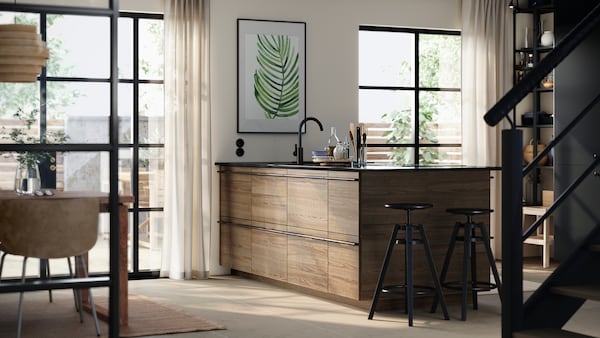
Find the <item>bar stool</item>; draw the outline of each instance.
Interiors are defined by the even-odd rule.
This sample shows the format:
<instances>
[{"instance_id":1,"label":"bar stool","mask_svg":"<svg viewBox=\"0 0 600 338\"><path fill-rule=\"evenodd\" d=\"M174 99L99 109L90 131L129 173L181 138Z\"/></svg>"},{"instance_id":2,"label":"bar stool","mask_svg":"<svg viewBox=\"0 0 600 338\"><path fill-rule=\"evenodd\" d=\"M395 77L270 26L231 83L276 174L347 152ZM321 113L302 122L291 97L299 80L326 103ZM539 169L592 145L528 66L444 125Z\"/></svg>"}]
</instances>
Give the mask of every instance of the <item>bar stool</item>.
<instances>
[{"instance_id":1,"label":"bar stool","mask_svg":"<svg viewBox=\"0 0 600 338\"><path fill-rule=\"evenodd\" d=\"M414 210L431 208L433 204L417 203L392 203L384 205L386 208L404 210L406 211L406 223L402 225L400 224L395 224L392 232L379 276L368 319L372 320L381 292L388 292L404 290L405 309L408 314L408 325L413 327L413 313L414 295L436 294L434 305L437 305L437 299L441 303L444 319L449 320L449 316L447 310L440 282L435 266L432 253L429 244L423 225L415 225L411 223L411 211ZM404 284L383 286L383 284L390 260L392 255L393 249L396 244L404 245L405 261L405 280ZM422 244L426 255L429 267L435 287L418 285L414 285L413 268L413 246L416 244ZM398 238L398 231L404 231L404 238ZM419 234L418 238L413 237L415 229ZM432 305L431 312L435 312L435 308Z\"/></svg>"},{"instance_id":2,"label":"bar stool","mask_svg":"<svg viewBox=\"0 0 600 338\"><path fill-rule=\"evenodd\" d=\"M461 290L461 320L466 320L466 307L468 291L470 289L472 293L473 305L473 309L478 310L477 292L484 291L489 291L497 288L500 297L501 291L501 284L498 272L490 245L490 237L487 231L486 226L482 223L474 223L473 216L490 214L494 210L482 208L451 208L446 210L448 213L459 215L465 215L467 219L466 223L457 222L454 226L449 245L440 277L441 284L446 288L450 289ZM483 243L488 261L492 271L495 283L483 282L477 280L476 243ZM464 241L461 281L446 281L448 270L456 241ZM471 280L468 280L468 272L469 264L471 269ZM460 229L463 229L464 233L461 237L459 234ZM480 235L475 234L477 229L479 229ZM437 304L437 300L434 306L434 310Z\"/></svg>"}]
</instances>

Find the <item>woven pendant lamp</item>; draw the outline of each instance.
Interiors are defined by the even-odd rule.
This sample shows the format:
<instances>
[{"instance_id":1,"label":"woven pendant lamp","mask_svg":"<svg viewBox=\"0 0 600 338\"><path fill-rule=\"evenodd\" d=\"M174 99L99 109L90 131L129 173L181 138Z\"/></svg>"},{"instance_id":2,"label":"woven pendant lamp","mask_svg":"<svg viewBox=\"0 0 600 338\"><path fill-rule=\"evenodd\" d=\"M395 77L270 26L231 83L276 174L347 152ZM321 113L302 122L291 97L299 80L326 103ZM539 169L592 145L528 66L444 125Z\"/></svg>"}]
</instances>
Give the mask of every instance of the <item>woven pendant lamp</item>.
<instances>
[{"instance_id":1,"label":"woven pendant lamp","mask_svg":"<svg viewBox=\"0 0 600 338\"><path fill-rule=\"evenodd\" d=\"M36 26L20 24L5 24L0 26L0 82L33 82L37 81L37 77L41 72L42 67L44 67L49 56L49 51L46 47L45 42L41 40L41 36L37 33Z\"/></svg>"}]
</instances>

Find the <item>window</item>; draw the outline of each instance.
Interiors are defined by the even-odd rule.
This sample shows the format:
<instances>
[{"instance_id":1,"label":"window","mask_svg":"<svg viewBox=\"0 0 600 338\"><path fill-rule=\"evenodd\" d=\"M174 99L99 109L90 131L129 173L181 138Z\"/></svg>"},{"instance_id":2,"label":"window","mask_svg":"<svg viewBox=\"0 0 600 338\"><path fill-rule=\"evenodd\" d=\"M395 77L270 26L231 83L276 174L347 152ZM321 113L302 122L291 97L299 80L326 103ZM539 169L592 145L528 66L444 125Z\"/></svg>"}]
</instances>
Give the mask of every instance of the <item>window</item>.
<instances>
[{"instance_id":1,"label":"window","mask_svg":"<svg viewBox=\"0 0 600 338\"><path fill-rule=\"evenodd\" d=\"M26 113L36 111L35 122L29 133L38 138L60 130L68 136L67 143L80 144L109 143L110 93L110 18L90 15L83 10L79 13L59 13L43 11L33 13L13 12L0 12L0 23L28 23L37 25L50 51L51 56L37 83L0 83L0 120L2 124L2 143L13 142L5 136L13 128L23 129L24 123L13 115L20 108ZM119 139L119 177L120 191L135 196L135 202L129 211L130 262L129 271L138 278L145 275L156 276L160 267L163 224L164 131L163 82L163 15L135 13L121 13L118 23L119 75L118 113L120 122ZM109 153L89 152L54 153L51 164L40 163L44 187L68 190L90 190L107 192L109 188ZM103 214L100 222L98 243L90 253L90 271L94 273L108 272L109 215ZM13 190L17 162L10 156L2 156L0 164L0 189Z\"/></svg>"},{"instance_id":2,"label":"window","mask_svg":"<svg viewBox=\"0 0 600 338\"><path fill-rule=\"evenodd\" d=\"M143 271L156 271L160 270L163 226L164 138L163 70L164 54L163 50L164 32L162 15L144 15L137 13L121 13L119 21L119 114L121 123L120 144L120 180L123 190L134 195L137 199L132 209L130 223L138 225L130 235L134 240L131 248L132 268L134 274Z\"/></svg>"},{"instance_id":3,"label":"window","mask_svg":"<svg viewBox=\"0 0 600 338\"><path fill-rule=\"evenodd\" d=\"M368 131L367 144L367 161L378 164L410 166L417 165L442 165L461 164L461 94L460 90L461 78L461 39L459 33L452 31L422 30L367 26L361 26L359 32L359 121L364 124Z\"/></svg>"}]
</instances>

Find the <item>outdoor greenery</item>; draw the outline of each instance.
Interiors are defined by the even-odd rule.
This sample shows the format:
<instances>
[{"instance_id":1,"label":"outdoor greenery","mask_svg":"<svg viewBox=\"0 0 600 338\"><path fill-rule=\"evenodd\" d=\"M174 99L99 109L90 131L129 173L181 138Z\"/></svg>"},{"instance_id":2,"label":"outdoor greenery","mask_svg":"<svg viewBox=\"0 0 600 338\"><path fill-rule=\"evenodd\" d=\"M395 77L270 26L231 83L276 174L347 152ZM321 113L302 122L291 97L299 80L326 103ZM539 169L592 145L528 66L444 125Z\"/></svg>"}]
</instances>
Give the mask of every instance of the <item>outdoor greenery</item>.
<instances>
[{"instance_id":1,"label":"outdoor greenery","mask_svg":"<svg viewBox=\"0 0 600 338\"><path fill-rule=\"evenodd\" d=\"M145 48L146 52L140 55L138 60L140 67L140 78L147 79L164 79L164 68L163 64L164 56L164 25L162 20L146 19L139 22L143 26L140 30L147 33L143 35L146 45L139 48ZM147 90L140 90L140 103L138 115L143 116L155 115L152 111L156 110L157 101L156 92ZM162 138L150 138L146 143L159 143Z\"/></svg>"},{"instance_id":2,"label":"outdoor greenery","mask_svg":"<svg viewBox=\"0 0 600 338\"><path fill-rule=\"evenodd\" d=\"M16 128L11 130L5 129L0 131L0 138L15 143L31 143L60 142L60 136L56 134L48 134L37 137L33 136L35 131L42 129L36 124L40 122L39 114L42 107L46 111L45 120L49 126L56 121L66 120L67 110L87 94L71 82L65 81L48 81L44 107L40 106L41 99L39 82L31 83L0 83L0 119L19 119L23 124L22 130ZM163 44L164 46L163 21L152 19L141 19L142 30L148 32L140 43L144 43L139 60L140 77L144 79L162 79L163 75L162 61L164 57ZM46 66L48 76L73 77L75 67L67 61L71 52L61 36L48 35L46 43L50 51L50 57L47 61ZM139 116L156 116L155 110L162 105L162 95L163 85L151 83L140 85ZM39 15L27 13L12 13L0 13L0 17L8 16L9 20L21 24L30 24L39 26ZM158 130L159 126L151 126L155 128L141 136L143 143L161 143L164 139L164 131ZM46 18L47 30L68 18L63 15L48 14ZM157 149L140 149L140 160L160 157L161 153ZM16 158L30 163L34 158L38 158L40 154L19 154ZM131 132L124 134L124 142L131 142ZM28 118L27 115L35 112L37 118Z\"/></svg>"},{"instance_id":3,"label":"outdoor greenery","mask_svg":"<svg viewBox=\"0 0 600 338\"><path fill-rule=\"evenodd\" d=\"M442 107L446 106L450 102L443 102L442 95L438 95L439 92L426 90L432 88L460 88L460 70L455 66L460 64L460 37L452 36L420 34L419 39L419 103L418 111L419 123L419 144L435 144L439 143L436 133L437 125ZM390 123L391 129L383 134L389 144L413 143L413 135L414 119L412 110L407 109L400 111L396 110L382 114L382 120ZM439 148L429 147L422 147L419 156L419 164L435 164L444 159L444 155ZM401 165L413 164L412 148L400 148L393 149L389 155L394 164ZM402 61L399 78L406 78L407 74L411 74L413 65ZM460 106L460 101L451 103Z\"/></svg>"},{"instance_id":4,"label":"outdoor greenery","mask_svg":"<svg viewBox=\"0 0 600 338\"><path fill-rule=\"evenodd\" d=\"M54 132L48 132L43 135L37 136L32 129L39 116L39 110L34 109L26 113L22 108L18 108L16 112L13 114L13 118L24 123L24 128L13 128L7 132L5 126L2 126L3 138L5 139L9 139L14 143L19 144L52 143L60 144L66 142L68 137L62 130ZM53 157L53 153L49 152L25 151L17 151L15 157L21 166L31 167L32 165L37 164L46 159L49 159Z\"/></svg>"},{"instance_id":5,"label":"outdoor greenery","mask_svg":"<svg viewBox=\"0 0 600 338\"><path fill-rule=\"evenodd\" d=\"M382 135L387 138L387 143L394 144L406 143L406 140L411 138L413 133L413 115L411 111L407 110L398 111L382 114L382 120L390 123L392 129ZM435 111L431 110L421 109L419 112L419 135L421 143L430 143L434 144L438 142L432 127L435 115ZM399 165L407 165L413 163L412 148L398 148L391 151L389 156L393 163ZM430 164L438 162L443 156L437 148L426 148L419 154L420 164Z\"/></svg>"},{"instance_id":6,"label":"outdoor greenery","mask_svg":"<svg viewBox=\"0 0 600 338\"><path fill-rule=\"evenodd\" d=\"M20 109L27 111L35 109L39 110L40 96L39 84L37 83L0 83L0 118L8 118L12 116ZM53 90L47 92L46 105L47 110L52 111L54 116L63 116L65 107L71 106L76 98L82 95L77 91L67 90L67 86L61 82L53 83ZM54 69L61 74L69 74L72 67L65 66L63 61L64 57L69 51L64 48L62 41L58 38L54 37L46 41L47 46L51 52L51 56L47 61L47 68ZM26 14L17 14L14 18L15 23L22 24L40 25L36 15ZM61 19L62 15L47 15L47 27L52 26L56 21Z\"/></svg>"},{"instance_id":7,"label":"outdoor greenery","mask_svg":"<svg viewBox=\"0 0 600 338\"><path fill-rule=\"evenodd\" d=\"M63 130L53 131L40 127L41 111L43 107L47 112L47 116L64 117L66 107L71 106L80 95L79 90L71 90L62 82L53 83L52 89L46 92L45 102L42 107L39 82L32 83L0 83L0 118L14 121L12 129L3 125L0 130L0 139L17 144L64 143L69 139ZM66 66L63 60L69 52L63 45L62 39L56 37L47 38L46 44L50 51L51 56L46 63L46 67L62 74L70 74L72 67ZM3 153L2 157L12 157L18 162L20 167L30 168L45 161L56 162L55 152L33 151L17 151L10 153ZM12 21L18 24L26 24L39 26L39 15L27 13L10 13L0 13L0 16L8 15ZM62 15L47 15L46 27L50 27L63 17ZM49 166L51 170L55 166Z\"/></svg>"}]
</instances>

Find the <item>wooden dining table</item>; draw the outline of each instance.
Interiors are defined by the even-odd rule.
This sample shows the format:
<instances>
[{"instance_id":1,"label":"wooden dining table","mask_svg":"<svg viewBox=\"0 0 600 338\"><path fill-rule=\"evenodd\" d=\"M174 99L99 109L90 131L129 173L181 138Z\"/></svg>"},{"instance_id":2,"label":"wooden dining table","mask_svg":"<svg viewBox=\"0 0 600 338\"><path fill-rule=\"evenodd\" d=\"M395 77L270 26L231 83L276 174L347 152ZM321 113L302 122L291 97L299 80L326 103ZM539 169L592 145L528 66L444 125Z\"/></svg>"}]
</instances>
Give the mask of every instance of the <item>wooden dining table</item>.
<instances>
[{"instance_id":1,"label":"wooden dining table","mask_svg":"<svg viewBox=\"0 0 600 338\"><path fill-rule=\"evenodd\" d=\"M119 246L118 251L119 273L119 321L121 326L128 326L128 242L128 208L134 201L134 197L129 195L119 195ZM82 199L93 198L98 200L99 212L109 212L109 194L104 192L84 191L65 191L51 190L53 194L49 196L23 195L17 195L14 191L0 190L0 200L11 199L29 199L33 200L40 199ZM103 320L108 321L109 315L108 309L102 306L96 305L98 317Z\"/></svg>"}]
</instances>

